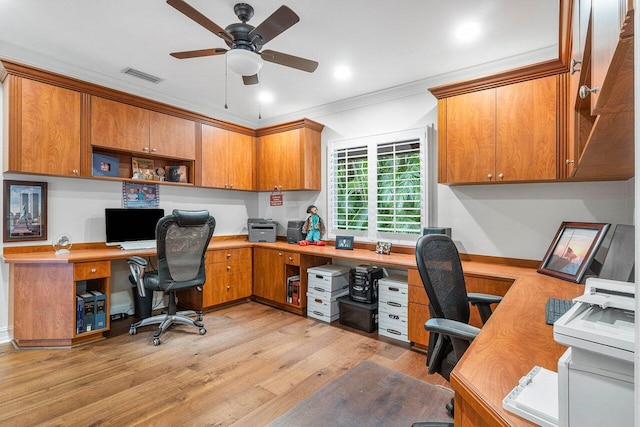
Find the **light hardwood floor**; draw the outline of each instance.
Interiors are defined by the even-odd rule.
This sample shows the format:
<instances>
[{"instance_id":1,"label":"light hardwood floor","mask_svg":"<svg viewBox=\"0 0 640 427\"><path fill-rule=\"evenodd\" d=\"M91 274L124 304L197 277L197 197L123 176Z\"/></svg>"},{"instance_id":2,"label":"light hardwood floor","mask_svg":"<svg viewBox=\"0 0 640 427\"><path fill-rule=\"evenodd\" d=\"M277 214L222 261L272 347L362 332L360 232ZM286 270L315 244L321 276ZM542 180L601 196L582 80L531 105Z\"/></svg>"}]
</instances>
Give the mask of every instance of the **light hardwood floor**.
<instances>
[{"instance_id":1,"label":"light hardwood floor","mask_svg":"<svg viewBox=\"0 0 640 427\"><path fill-rule=\"evenodd\" d=\"M260 426L268 423L364 360L369 360L420 379L449 387L441 377L427 374L424 354L409 349L407 345L348 328L328 324L282 311L253 301L205 314L206 335L199 336L196 328L179 326L166 332L160 347L152 344L153 326L139 329L136 336L128 335L128 326L133 319L113 322L111 336L102 341L71 349L16 350L11 344L0 345L0 425L19 426L42 425L84 426L88 425L235 426Z\"/></svg>"}]
</instances>

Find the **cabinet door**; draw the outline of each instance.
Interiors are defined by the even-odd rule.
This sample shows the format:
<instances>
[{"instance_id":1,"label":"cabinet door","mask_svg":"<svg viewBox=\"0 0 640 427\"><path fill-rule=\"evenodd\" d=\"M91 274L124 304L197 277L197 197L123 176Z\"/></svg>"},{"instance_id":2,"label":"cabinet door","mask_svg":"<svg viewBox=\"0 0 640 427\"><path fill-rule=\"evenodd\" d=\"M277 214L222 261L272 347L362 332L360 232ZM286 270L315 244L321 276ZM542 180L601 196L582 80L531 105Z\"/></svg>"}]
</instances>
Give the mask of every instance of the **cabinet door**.
<instances>
[{"instance_id":1,"label":"cabinet door","mask_svg":"<svg viewBox=\"0 0 640 427\"><path fill-rule=\"evenodd\" d=\"M295 190L302 189L301 172L303 165L301 155L301 129L292 130L263 136L259 138L259 181L258 185L260 191L272 191L276 187L282 190Z\"/></svg>"},{"instance_id":2,"label":"cabinet door","mask_svg":"<svg viewBox=\"0 0 640 427\"><path fill-rule=\"evenodd\" d=\"M229 183L232 189L241 190L255 190L255 183L256 145L255 138L251 136L233 132L228 132L228 169Z\"/></svg>"},{"instance_id":3,"label":"cabinet door","mask_svg":"<svg viewBox=\"0 0 640 427\"><path fill-rule=\"evenodd\" d=\"M72 176L78 175L80 167L80 93L70 90L21 78L17 78L11 82L21 86L21 95L16 95L16 99L10 99L10 108L21 106L16 112L12 110L11 114L19 117L18 132L11 132L9 159L10 170L22 172Z\"/></svg>"},{"instance_id":4,"label":"cabinet door","mask_svg":"<svg viewBox=\"0 0 640 427\"><path fill-rule=\"evenodd\" d=\"M465 182L487 182L495 180L494 174L495 166L495 89L490 89L451 97L446 100L446 168L447 174L446 181L450 183Z\"/></svg>"},{"instance_id":5,"label":"cabinet door","mask_svg":"<svg viewBox=\"0 0 640 427\"><path fill-rule=\"evenodd\" d=\"M557 104L557 75L523 82L497 88L496 127L496 172L498 181L552 180L557 178L556 114Z\"/></svg>"},{"instance_id":6,"label":"cabinet door","mask_svg":"<svg viewBox=\"0 0 640 427\"><path fill-rule=\"evenodd\" d=\"M206 269L207 279L202 291L202 307L209 307L247 297L251 296L251 281L252 277L251 270L251 258L242 260L219 263L206 263Z\"/></svg>"},{"instance_id":7,"label":"cabinet door","mask_svg":"<svg viewBox=\"0 0 640 427\"><path fill-rule=\"evenodd\" d=\"M196 125L193 121L157 112L149 112L149 150L151 154L179 159L195 160L195 136Z\"/></svg>"},{"instance_id":8,"label":"cabinet door","mask_svg":"<svg viewBox=\"0 0 640 427\"><path fill-rule=\"evenodd\" d=\"M286 290L284 269L283 254L281 251L255 248L253 262L253 295L272 301L282 303L286 303Z\"/></svg>"},{"instance_id":9,"label":"cabinet door","mask_svg":"<svg viewBox=\"0 0 640 427\"><path fill-rule=\"evenodd\" d=\"M592 36L591 41L591 88L596 89L591 95L591 111L592 115L602 114L603 107L598 103L600 93L620 38L621 29L627 12L627 0L592 0L591 13Z\"/></svg>"},{"instance_id":10,"label":"cabinet door","mask_svg":"<svg viewBox=\"0 0 640 427\"><path fill-rule=\"evenodd\" d=\"M228 179L228 175L229 164L228 159L229 155L228 150L228 131L223 129L208 125L202 124L202 185L206 187L223 188L228 188L229 183Z\"/></svg>"},{"instance_id":11,"label":"cabinet door","mask_svg":"<svg viewBox=\"0 0 640 427\"><path fill-rule=\"evenodd\" d=\"M149 110L97 97L91 97L91 145L148 155L149 149Z\"/></svg>"}]
</instances>

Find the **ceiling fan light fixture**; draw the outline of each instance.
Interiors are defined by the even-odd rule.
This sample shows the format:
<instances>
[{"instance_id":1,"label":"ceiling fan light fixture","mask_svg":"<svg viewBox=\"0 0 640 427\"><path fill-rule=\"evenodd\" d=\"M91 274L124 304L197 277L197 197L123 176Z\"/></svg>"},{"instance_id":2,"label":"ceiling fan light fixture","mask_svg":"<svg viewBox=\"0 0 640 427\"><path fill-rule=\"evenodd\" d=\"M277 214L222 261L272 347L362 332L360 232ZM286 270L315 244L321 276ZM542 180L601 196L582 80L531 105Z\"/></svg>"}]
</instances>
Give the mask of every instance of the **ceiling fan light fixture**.
<instances>
[{"instance_id":1,"label":"ceiling fan light fixture","mask_svg":"<svg viewBox=\"0 0 640 427\"><path fill-rule=\"evenodd\" d=\"M263 64L262 58L257 54L245 49L238 48L227 51L226 58L227 64L230 70L242 76L252 76L258 73Z\"/></svg>"}]
</instances>

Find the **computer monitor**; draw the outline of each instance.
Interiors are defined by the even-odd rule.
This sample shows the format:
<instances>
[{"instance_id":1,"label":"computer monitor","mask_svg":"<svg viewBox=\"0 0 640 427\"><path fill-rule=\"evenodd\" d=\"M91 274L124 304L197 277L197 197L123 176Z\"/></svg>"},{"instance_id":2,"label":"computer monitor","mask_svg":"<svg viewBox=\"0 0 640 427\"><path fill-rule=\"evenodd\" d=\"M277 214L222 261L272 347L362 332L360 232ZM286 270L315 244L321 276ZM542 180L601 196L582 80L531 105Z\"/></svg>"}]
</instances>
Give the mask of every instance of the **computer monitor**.
<instances>
[{"instance_id":1,"label":"computer monitor","mask_svg":"<svg viewBox=\"0 0 640 427\"><path fill-rule=\"evenodd\" d=\"M124 242L143 241L151 241L155 240L155 231L157 222L164 216L164 210L159 208L105 208L106 244L109 246L115 246Z\"/></svg>"}]
</instances>

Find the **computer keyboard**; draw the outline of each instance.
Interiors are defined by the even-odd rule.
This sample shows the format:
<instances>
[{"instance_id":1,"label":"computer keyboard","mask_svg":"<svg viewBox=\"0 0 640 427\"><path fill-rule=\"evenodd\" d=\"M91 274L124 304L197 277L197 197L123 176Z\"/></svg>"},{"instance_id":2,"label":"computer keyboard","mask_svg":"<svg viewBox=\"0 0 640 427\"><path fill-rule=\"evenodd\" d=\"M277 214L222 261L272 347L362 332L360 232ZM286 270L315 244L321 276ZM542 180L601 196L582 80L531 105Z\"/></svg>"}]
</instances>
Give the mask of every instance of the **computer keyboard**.
<instances>
[{"instance_id":1,"label":"computer keyboard","mask_svg":"<svg viewBox=\"0 0 640 427\"><path fill-rule=\"evenodd\" d=\"M572 307L574 303L570 300L559 299L553 298L549 298L546 305L546 323L551 325L563 315Z\"/></svg>"},{"instance_id":2,"label":"computer keyboard","mask_svg":"<svg viewBox=\"0 0 640 427\"><path fill-rule=\"evenodd\" d=\"M119 245L122 250L126 250L147 249L151 249L156 248L156 242L154 241L138 241L136 242L126 242L122 243Z\"/></svg>"}]
</instances>

